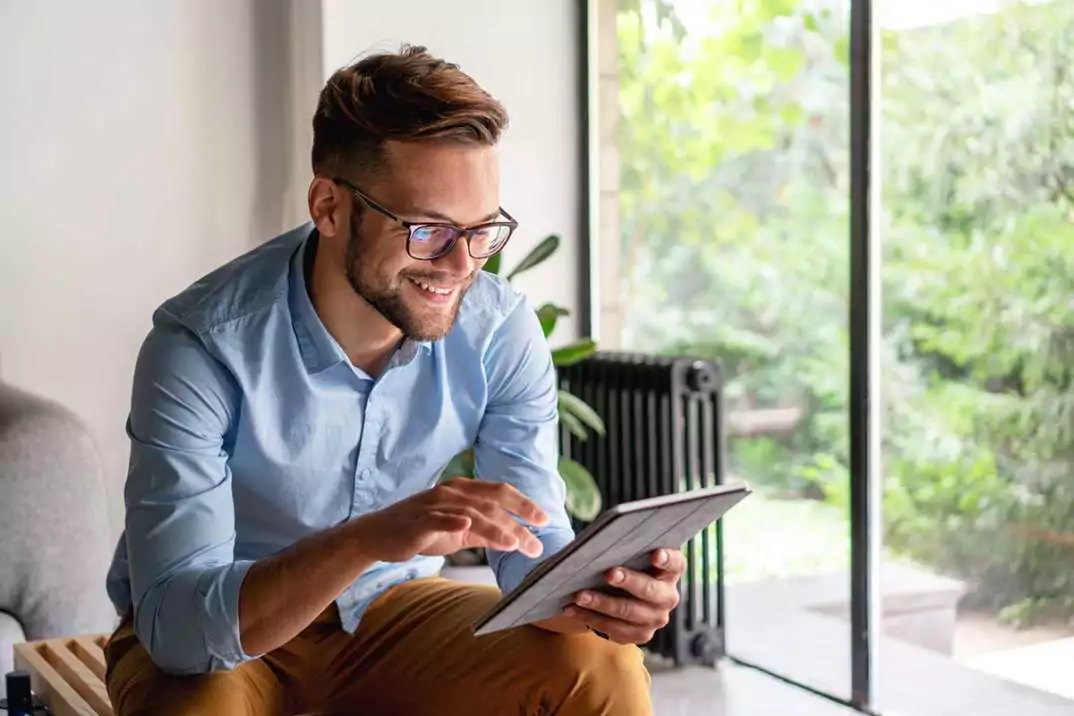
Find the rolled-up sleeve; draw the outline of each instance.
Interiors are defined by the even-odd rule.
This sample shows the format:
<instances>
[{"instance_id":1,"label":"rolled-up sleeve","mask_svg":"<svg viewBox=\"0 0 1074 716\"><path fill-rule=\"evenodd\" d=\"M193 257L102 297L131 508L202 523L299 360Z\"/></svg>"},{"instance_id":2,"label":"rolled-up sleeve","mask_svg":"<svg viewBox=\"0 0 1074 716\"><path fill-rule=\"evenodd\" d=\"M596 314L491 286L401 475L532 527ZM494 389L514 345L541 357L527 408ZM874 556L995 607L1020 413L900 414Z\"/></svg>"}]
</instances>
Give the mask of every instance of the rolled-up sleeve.
<instances>
[{"instance_id":1,"label":"rolled-up sleeve","mask_svg":"<svg viewBox=\"0 0 1074 716\"><path fill-rule=\"evenodd\" d=\"M538 558L530 558L520 552L488 551L489 561L501 590L506 593L515 588L535 566L567 545L574 536L565 505L566 487L558 471L559 444L557 380L550 349L534 309L523 299L509 315L493 337L485 357L485 366L489 387L489 400L475 442L476 475L481 479L500 481L513 485L547 512L550 519L545 526L530 528L545 547Z\"/></svg>"},{"instance_id":2,"label":"rolled-up sleeve","mask_svg":"<svg viewBox=\"0 0 1074 716\"><path fill-rule=\"evenodd\" d=\"M238 409L238 391L230 372L210 355L199 337L159 317L139 352L133 384L131 409L127 424L131 455L125 490L125 535L129 566L135 632L156 663L168 673L189 674L230 668L253 657L243 652L239 635L238 602L242 581L251 563L234 561L235 519L226 443Z\"/></svg>"}]
</instances>

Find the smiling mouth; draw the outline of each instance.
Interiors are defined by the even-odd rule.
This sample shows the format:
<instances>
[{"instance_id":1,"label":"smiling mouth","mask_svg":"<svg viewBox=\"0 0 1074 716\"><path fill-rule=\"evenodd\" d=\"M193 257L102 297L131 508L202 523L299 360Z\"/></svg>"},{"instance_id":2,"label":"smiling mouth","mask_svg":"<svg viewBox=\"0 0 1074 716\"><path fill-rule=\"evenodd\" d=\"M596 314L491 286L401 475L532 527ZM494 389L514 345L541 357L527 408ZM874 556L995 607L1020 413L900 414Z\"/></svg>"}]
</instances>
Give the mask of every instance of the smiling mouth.
<instances>
[{"instance_id":1,"label":"smiling mouth","mask_svg":"<svg viewBox=\"0 0 1074 716\"><path fill-rule=\"evenodd\" d=\"M456 288L452 286L452 287L437 286L433 284L417 279L408 277L409 281L429 294L436 296L449 296L455 292Z\"/></svg>"}]
</instances>

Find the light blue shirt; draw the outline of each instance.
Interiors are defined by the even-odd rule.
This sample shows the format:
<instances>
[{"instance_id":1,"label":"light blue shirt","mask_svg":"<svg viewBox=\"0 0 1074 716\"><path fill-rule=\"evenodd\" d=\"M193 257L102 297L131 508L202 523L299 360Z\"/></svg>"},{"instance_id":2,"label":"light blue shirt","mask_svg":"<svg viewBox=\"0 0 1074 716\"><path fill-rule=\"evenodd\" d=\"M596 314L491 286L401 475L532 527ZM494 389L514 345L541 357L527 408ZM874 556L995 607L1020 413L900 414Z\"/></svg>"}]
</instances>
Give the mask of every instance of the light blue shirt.
<instances>
[{"instance_id":1,"label":"light blue shirt","mask_svg":"<svg viewBox=\"0 0 1074 716\"><path fill-rule=\"evenodd\" d=\"M436 342L403 342L382 374L375 379L353 366L317 316L306 288L306 267L317 237L309 223L272 240L216 270L156 310L137 361L127 428L132 448L125 491L126 521L106 583L110 597L120 614L133 608L135 632L158 664L171 673L194 673L231 668L258 655L244 653L239 637L238 598L244 575L254 561L274 554L302 538L382 508L434 485L451 457L474 445L478 477L512 483L550 515L548 526L531 529L545 545L541 558L490 551L490 563L504 593L516 586L537 563L565 546L574 537L565 508L565 486L558 473L557 385L549 349L532 306L504 280L482 272L463 299L457 323L446 337ZM353 633L369 603L393 584L438 573L444 559L420 557L405 563L376 563L336 599L344 629Z\"/></svg>"}]
</instances>

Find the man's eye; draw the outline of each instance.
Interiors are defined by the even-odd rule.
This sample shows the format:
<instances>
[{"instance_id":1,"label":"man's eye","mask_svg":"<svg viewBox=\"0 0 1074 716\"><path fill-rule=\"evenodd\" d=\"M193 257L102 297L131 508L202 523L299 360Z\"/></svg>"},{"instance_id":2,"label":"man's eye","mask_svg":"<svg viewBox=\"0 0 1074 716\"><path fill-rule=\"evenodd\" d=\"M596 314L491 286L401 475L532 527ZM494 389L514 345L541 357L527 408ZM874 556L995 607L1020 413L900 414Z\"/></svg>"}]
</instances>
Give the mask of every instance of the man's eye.
<instances>
[{"instance_id":1,"label":"man's eye","mask_svg":"<svg viewBox=\"0 0 1074 716\"><path fill-rule=\"evenodd\" d=\"M422 226L420 227L415 227L412 232L412 240L424 243L441 243L450 240L454 234L454 230L448 227L432 226Z\"/></svg>"}]
</instances>

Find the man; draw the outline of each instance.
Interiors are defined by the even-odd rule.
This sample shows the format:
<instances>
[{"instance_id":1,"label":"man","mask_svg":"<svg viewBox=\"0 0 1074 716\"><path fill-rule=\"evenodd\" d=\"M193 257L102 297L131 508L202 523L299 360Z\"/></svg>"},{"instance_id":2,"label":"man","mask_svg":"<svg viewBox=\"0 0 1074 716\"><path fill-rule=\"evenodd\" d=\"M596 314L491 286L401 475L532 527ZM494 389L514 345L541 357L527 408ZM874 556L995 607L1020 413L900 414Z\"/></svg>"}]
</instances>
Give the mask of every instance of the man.
<instances>
[{"instance_id":1,"label":"man","mask_svg":"<svg viewBox=\"0 0 1074 716\"><path fill-rule=\"evenodd\" d=\"M109 594L124 619L107 646L107 686L118 715L278 714L311 711L347 714L650 714L649 681L637 647L668 621L685 561L675 549L654 554L650 573L616 569L607 575L623 596L583 593L564 614L539 624L475 638L470 625L500 597L496 588L460 584L437 577L444 556L466 547L486 547L501 590L511 590L539 562L572 540L557 463L556 388L551 355L531 306L503 281L480 271L487 258L502 250L517 224L499 205L496 143L507 122L505 110L459 69L415 47L370 57L335 73L323 91L314 117L313 178L307 195L312 221L219 268L158 308L137 362L128 427L132 448L126 491L126 528L108 578ZM480 479L436 480L452 455L473 445Z\"/></svg>"}]
</instances>

